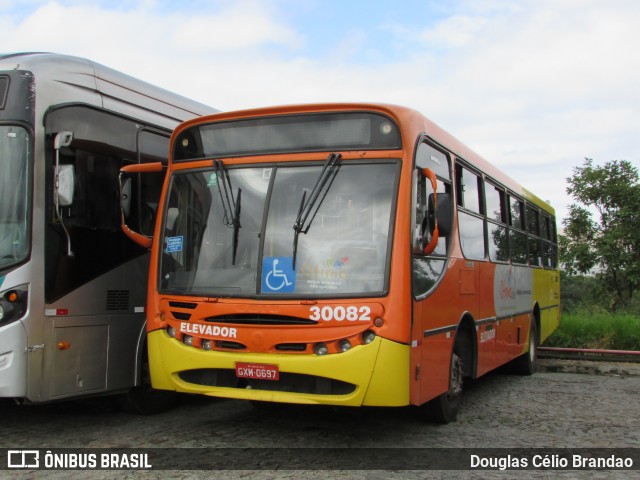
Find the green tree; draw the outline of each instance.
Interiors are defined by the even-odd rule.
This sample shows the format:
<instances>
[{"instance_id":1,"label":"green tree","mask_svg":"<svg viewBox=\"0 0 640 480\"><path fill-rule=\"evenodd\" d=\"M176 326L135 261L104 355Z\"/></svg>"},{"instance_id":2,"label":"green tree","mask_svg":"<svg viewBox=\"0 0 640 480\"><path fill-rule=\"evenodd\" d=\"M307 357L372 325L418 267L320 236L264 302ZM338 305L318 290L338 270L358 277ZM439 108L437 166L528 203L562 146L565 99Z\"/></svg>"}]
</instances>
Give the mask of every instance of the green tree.
<instances>
[{"instance_id":1,"label":"green tree","mask_svg":"<svg viewBox=\"0 0 640 480\"><path fill-rule=\"evenodd\" d=\"M608 162L601 166L595 166L592 159L586 158L582 167L574 167L573 176L568 178L567 193L571 195L576 203L570 205L568 217L563 220L564 235L560 240L560 259L569 274L586 273L593 270L611 294L609 309L615 310L629 306L634 292L640 288L640 185L638 181L638 169L626 160L616 160Z\"/></svg>"}]
</instances>

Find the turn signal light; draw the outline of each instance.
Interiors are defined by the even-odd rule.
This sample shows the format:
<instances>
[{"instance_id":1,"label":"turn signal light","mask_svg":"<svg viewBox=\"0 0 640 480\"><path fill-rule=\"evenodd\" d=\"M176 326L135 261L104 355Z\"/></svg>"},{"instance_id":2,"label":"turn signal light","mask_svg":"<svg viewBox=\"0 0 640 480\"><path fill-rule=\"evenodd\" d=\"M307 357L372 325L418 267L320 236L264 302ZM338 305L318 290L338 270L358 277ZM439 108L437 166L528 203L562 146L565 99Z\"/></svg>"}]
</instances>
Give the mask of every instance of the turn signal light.
<instances>
[{"instance_id":1,"label":"turn signal light","mask_svg":"<svg viewBox=\"0 0 640 480\"><path fill-rule=\"evenodd\" d=\"M18 292L16 291L10 291L5 294L5 298L11 303L15 303L19 301L20 297Z\"/></svg>"},{"instance_id":2,"label":"turn signal light","mask_svg":"<svg viewBox=\"0 0 640 480\"><path fill-rule=\"evenodd\" d=\"M27 308L27 302L28 294L25 285L25 290L11 289L0 296L0 322L4 323L16 320L23 316L26 312Z\"/></svg>"}]
</instances>

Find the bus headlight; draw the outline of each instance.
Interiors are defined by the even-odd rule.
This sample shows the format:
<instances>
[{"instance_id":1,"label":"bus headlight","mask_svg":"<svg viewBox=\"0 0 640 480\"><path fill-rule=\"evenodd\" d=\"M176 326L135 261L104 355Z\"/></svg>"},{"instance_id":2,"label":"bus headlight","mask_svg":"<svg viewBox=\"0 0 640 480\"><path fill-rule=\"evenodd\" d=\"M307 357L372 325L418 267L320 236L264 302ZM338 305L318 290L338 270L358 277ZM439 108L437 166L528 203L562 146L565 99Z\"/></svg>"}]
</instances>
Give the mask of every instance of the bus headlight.
<instances>
[{"instance_id":1,"label":"bus headlight","mask_svg":"<svg viewBox=\"0 0 640 480\"><path fill-rule=\"evenodd\" d=\"M167 333L170 337L175 338L176 336L176 329L172 326L168 326L167 329Z\"/></svg>"},{"instance_id":2,"label":"bus headlight","mask_svg":"<svg viewBox=\"0 0 640 480\"><path fill-rule=\"evenodd\" d=\"M339 342L338 347L340 352L346 352L352 348L352 346L349 340L344 339Z\"/></svg>"},{"instance_id":3,"label":"bus headlight","mask_svg":"<svg viewBox=\"0 0 640 480\"><path fill-rule=\"evenodd\" d=\"M328 348L326 344L322 343L318 343L314 345L314 353L317 355L324 355L328 354Z\"/></svg>"},{"instance_id":4,"label":"bus headlight","mask_svg":"<svg viewBox=\"0 0 640 480\"><path fill-rule=\"evenodd\" d=\"M193 337L189 335L184 335L183 338L183 343L188 346L192 346L193 344Z\"/></svg>"},{"instance_id":5,"label":"bus headlight","mask_svg":"<svg viewBox=\"0 0 640 480\"><path fill-rule=\"evenodd\" d=\"M373 342L376 336L374 332L370 330L366 330L362 335L362 340L364 344L369 344Z\"/></svg>"},{"instance_id":6,"label":"bus headlight","mask_svg":"<svg viewBox=\"0 0 640 480\"><path fill-rule=\"evenodd\" d=\"M212 349L212 345L210 340L206 339L203 339L201 343L201 345L202 349L208 351Z\"/></svg>"}]
</instances>

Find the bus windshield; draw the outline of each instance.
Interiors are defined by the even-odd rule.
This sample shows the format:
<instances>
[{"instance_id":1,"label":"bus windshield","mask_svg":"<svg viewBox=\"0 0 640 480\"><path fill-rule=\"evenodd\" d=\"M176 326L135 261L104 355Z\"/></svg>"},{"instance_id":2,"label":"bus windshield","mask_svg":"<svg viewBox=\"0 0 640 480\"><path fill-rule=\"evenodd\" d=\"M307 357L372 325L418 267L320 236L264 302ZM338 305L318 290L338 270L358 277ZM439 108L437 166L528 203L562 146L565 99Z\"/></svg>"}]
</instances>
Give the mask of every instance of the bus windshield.
<instances>
[{"instance_id":1,"label":"bus windshield","mask_svg":"<svg viewBox=\"0 0 640 480\"><path fill-rule=\"evenodd\" d=\"M28 256L29 248L28 221L30 217L28 213L29 186L28 175L29 137L27 132L23 127L0 125L0 164L2 169L0 176L0 268L4 268L23 261Z\"/></svg>"},{"instance_id":2,"label":"bus windshield","mask_svg":"<svg viewBox=\"0 0 640 480\"><path fill-rule=\"evenodd\" d=\"M214 169L174 173L170 189L163 229L160 284L160 291L209 296L224 296L369 295L382 294L387 288L388 264L393 206L399 173L399 162L389 161L351 162L340 164L315 204L303 230L294 229L305 197L309 197L323 169L323 165L272 165L222 169L219 164Z\"/></svg>"}]
</instances>

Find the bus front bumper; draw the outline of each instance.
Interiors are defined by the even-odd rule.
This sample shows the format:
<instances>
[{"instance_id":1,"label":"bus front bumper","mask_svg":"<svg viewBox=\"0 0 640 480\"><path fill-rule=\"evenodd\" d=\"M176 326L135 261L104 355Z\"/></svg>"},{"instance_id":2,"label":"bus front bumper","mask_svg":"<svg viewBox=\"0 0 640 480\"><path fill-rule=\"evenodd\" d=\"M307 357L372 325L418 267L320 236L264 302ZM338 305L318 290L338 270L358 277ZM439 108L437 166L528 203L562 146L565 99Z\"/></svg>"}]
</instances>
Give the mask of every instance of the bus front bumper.
<instances>
[{"instance_id":1,"label":"bus front bumper","mask_svg":"<svg viewBox=\"0 0 640 480\"><path fill-rule=\"evenodd\" d=\"M226 398L288 403L337 405L342 406L404 406L409 404L409 346L394 342L378 337L369 345L359 345L346 352L320 356L312 354L275 354L208 351L186 345L168 335L164 329L148 333L149 356L152 382L154 388ZM238 363L245 365L267 365L272 369L277 366L279 380L258 380L237 377L236 368Z\"/></svg>"},{"instance_id":2,"label":"bus front bumper","mask_svg":"<svg viewBox=\"0 0 640 480\"><path fill-rule=\"evenodd\" d=\"M0 326L0 398L22 398L26 396L27 364L27 337L25 329L21 321L16 321L5 326Z\"/></svg>"}]
</instances>

